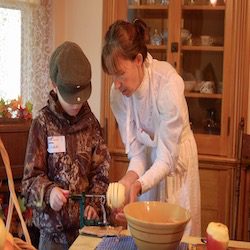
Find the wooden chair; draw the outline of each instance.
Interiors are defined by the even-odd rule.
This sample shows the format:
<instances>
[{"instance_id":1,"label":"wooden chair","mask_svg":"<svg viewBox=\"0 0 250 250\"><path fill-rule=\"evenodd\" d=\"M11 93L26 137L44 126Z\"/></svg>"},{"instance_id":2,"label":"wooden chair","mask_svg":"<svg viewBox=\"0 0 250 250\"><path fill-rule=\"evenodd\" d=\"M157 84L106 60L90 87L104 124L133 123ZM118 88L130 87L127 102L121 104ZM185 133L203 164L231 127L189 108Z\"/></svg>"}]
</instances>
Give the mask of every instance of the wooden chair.
<instances>
[{"instance_id":1,"label":"wooden chair","mask_svg":"<svg viewBox=\"0 0 250 250\"><path fill-rule=\"evenodd\" d=\"M239 154L240 156L240 162L239 191L239 198L237 216L237 225L236 236L237 240L239 240L250 241L250 134L242 133L241 140L241 145Z\"/></svg>"}]
</instances>

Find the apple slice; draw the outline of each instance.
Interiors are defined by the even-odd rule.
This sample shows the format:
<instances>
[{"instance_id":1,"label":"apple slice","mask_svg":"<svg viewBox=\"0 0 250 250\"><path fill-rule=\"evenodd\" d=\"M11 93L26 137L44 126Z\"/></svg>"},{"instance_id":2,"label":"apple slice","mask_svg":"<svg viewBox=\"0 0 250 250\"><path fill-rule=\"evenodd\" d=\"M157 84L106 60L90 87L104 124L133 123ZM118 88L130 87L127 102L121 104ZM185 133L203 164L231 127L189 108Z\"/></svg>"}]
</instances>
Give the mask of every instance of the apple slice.
<instances>
[{"instance_id":1,"label":"apple slice","mask_svg":"<svg viewBox=\"0 0 250 250\"><path fill-rule=\"evenodd\" d=\"M226 250L228 246L229 238L229 234L227 226L221 223L214 222L210 222L208 226L206 231L207 237L207 250Z\"/></svg>"},{"instance_id":2,"label":"apple slice","mask_svg":"<svg viewBox=\"0 0 250 250\"><path fill-rule=\"evenodd\" d=\"M114 183L110 183L106 194L107 204L107 205L113 209L115 208L119 208L123 206L125 202L125 188L123 184L116 182Z\"/></svg>"}]
</instances>

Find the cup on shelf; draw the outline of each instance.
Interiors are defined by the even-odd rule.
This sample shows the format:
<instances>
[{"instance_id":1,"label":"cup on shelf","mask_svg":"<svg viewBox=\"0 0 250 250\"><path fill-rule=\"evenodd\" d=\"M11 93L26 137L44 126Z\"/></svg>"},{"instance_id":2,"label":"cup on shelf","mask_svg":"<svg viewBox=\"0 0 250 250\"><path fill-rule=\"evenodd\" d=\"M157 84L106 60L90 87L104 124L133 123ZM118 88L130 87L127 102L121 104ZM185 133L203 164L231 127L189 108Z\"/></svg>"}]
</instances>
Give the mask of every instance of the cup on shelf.
<instances>
[{"instance_id":1,"label":"cup on shelf","mask_svg":"<svg viewBox=\"0 0 250 250\"><path fill-rule=\"evenodd\" d=\"M139 5L140 4L140 0L131 0L131 4L134 5Z\"/></svg>"},{"instance_id":2,"label":"cup on shelf","mask_svg":"<svg viewBox=\"0 0 250 250\"><path fill-rule=\"evenodd\" d=\"M202 35L200 36L201 40L201 45L205 46L209 46L213 44L213 38L211 36L207 35Z\"/></svg>"},{"instance_id":3,"label":"cup on shelf","mask_svg":"<svg viewBox=\"0 0 250 250\"><path fill-rule=\"evenodd\" d=\"M168 5L169 4L169 0L161 0L161 4L164 5Z\"/></svg>"},{"instance_id":4,"label":"cup on shelf","mask_svg":"<svg viewBox=\"0 0 250 250\"><path fill-rule=\"evenodd\" d=\"M186 93L187 92L192 92L194 89L196 85L196 81L192 80L187 80L189 81L184 81L184 85Z\"/></svg>"},{"instance_id":5,"label":"cup on shelf","mask_svg":"<svg viewBox=\"0 0 250 250\"><path fill-rule=\"evenodd\" d=\"M155 29L153 34L152 35L150 39L152 45L161 45L163 40L163 35L156 29Z\"/></svg>"},{"instance_id":6,"label":"cup on shelf","mask_svg":"<svg viewBox=\"0 0 250 250\"><path fill-rule=\"evenodd\" d=\"M189 30L185 29L181 29L181 38L182 42L187 42L192 36L192 35Z\"/></svg>"},{"instance_id":7,"label":"cup on shelf","mask_svg":"<svg viewBox=\"0 0 250 250\"><path fill-rule=\"evenodd\" d=\"M198 82L196 79L196 83L193 89L194 92L200 92L201 84L202 86L202 81L199 80Z\"/></svg>"},{"instance_id":8,"label":"cup on shelf","mask_svg":"<svg viewBox=\"0 0 250 250\"><path fill-rule=\"evenodd\" d=\"M215 92L215 85L214 81L202 81L201 84L200 89L200 93L202 93L211 94Z\"/></svg>"}]
</instances>

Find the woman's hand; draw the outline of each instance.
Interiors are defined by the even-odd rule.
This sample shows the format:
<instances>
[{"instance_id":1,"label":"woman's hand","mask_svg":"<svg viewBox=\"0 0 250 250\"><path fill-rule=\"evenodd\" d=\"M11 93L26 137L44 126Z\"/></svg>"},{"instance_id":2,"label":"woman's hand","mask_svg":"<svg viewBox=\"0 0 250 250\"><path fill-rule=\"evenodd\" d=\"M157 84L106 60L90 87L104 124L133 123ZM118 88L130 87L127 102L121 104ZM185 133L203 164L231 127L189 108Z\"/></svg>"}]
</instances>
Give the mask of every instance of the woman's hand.
<instances>
[{"instance_id":1,"label":"woman's hand","mask_svg":"<svg viewBox=\"0 0 250 250\"><path fill-rule=\"evenodd\" d=\"M88 205L88 207L87 205L84 211L84 217L88 219L86 220L98 220L99 218L99 217L96 211L92 206Z\"/></svg>"},{"instance_id":2,"label":"woman's hand","mask_svg":"<svg viewBox=\"0 0 250 250\"><path fill-rule=\"evenodd\" d=\"M125 204L129 203L136 200L136 197L135 192L137 192L137 190L138 186L136 184L136 187L133 187L133 185L137 180L140 177L133 171L128 171L125 176L123 176L119 183L122 183L125 187ZM131 189L132 191L132 198L131 195Z\"/></svg>"},{"instance_id":3,"label":"woman's hand","mask_svg":"<svg viewBox=\"0 0 250 250\"><path fill-rule=\"evenodd\" d=\"M137 201L137 197L140 195L141 191L141 183L139 181L135 181L131 186L130 188L128 204L129 203ZM123 224L125 224L127 221L124 213L123 208L121 208L119 209L113 210L115 217L116 220Z\"/></svg>"},{"instance_id":4,"label":"woman's hand","mask_svg":"<svg viewBox=\"0 0 250 250\"><path fill-rule=\"evenodd\" d=\"M135 172L131 171L128 171L124 177L118 182L121 183L125 186L125 194L126 198L125 205L129 203L134 202L136 201L141 192L141 184L138 180L138 176ZM125 228L126 228L127 224L127 221L124 213L123 208L118 208L120 209L116 209L112 210L113 215L115 220L117 223Z\"/></svg>"},{"instance_id":5,"label":"woman's hand","mask_svg":"<svg viewBox=\"0 0 250 250\"><path fill-rule=\"evenodd\" d=\"M50 205L53 210L57 211L61 210L62 206L67 202L67 199L69 195L69 190L65 190L58 187L54 187L51 192L50 195L50 200L49 198Z\"/></svg>"},{"instance_id":6,"label":"woman's hand","mask_svg":"<svg viewBox=\"0 0 250 250\"><path fill-rule=\"evenodd\" d=\"M130 188L129 203L134 202L138 199L137 198L141 193L141 188L142 190L141 183L139 181L135 181L131 186Z\"/></svg>"}]
</instances>

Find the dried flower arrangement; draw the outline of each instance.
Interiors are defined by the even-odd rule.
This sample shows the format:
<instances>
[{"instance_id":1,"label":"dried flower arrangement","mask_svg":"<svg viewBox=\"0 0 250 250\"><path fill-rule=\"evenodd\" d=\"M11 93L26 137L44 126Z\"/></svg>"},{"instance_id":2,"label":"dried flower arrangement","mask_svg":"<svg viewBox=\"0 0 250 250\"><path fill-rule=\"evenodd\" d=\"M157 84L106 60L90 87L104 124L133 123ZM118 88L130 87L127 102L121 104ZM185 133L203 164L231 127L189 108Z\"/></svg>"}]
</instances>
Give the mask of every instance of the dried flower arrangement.
<instances>
[{"instance_id":1,"label":"dried flower arrangement","mask_svg":"<svg viewBox=\"0 0 250 250\"><path fill-rule=\"evenodd\" d=\"M31 226L32 224L32 209L28 207L25 206L24 198L20 196L18 196L18 200L20 208L21 211L25 222L27 226ZM21 238L23 236L23 232L21 226L20 221L17 214L16 210L14 210L13 213L12 217L12 221L11 225L10 230L13 234L13 235L17 236ZM6 218L7 220L9 206L6 202L7 197L4 197L4 195L1 195L0 198L0 218L2 218L6 223Z\"/></svg>"},{"instance_id":2,"label":"dried flower arrangement","mask_svg":"<svg viewBox=\"0 0 250 250\"><path fill-rule=\"evenodd\" d=\"M24 120L32 119L32 114L33 104L29 101L27 101L23 107L22 102L22 98L20 97L17 98L19 99L8 100L4 100L2 97L0 100L0 118L9 118L26 119Z\"/></svg>"}]
</instances>

